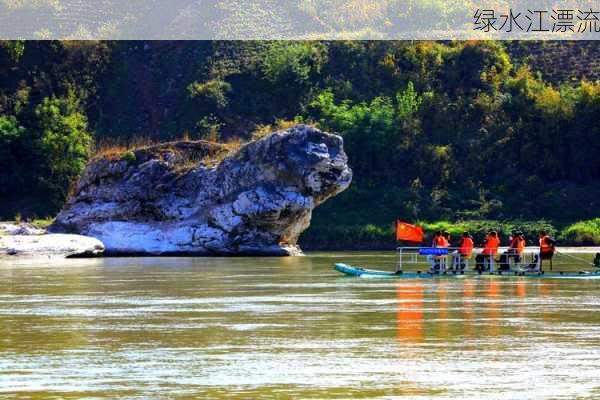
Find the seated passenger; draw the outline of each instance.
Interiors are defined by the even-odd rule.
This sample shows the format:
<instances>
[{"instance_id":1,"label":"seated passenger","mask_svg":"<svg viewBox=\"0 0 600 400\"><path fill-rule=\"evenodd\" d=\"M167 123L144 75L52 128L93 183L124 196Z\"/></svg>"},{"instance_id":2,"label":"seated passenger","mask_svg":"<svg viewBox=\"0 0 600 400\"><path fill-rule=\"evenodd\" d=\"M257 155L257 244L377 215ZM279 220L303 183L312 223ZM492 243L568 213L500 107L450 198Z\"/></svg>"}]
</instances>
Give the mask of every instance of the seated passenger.
<instances>
[{"instance_id":1,"label":"seated passenger","mask_svg":"<svg viewBox=\"0 0 600 400\"><path fill-rule=\"evenodd\" d=\"M432 247L437 248L447 248L449 244L447 239L442 231L437 231L434 235L432 243ZM442 268L442 262L446 256L436 256L430 255L432 256L428 256L428 260L431 264L431 273L439 273Z\"/></svg>"},{"instance_id":2,"label":"seated passenger","mask_svg":"<svg viewBox=\"0 0 600 400\"><path fill-rule=\"evenodd\" d=\"M500 256L499 263L499 270L510 270L510 260L512 259L515 263L519 263L524 250L526 242L522 232L518 231L514 231L511 236L510 239L509 247L505 253Z\"/></svg>"},{"instance_id":3,"label":"seated passenger","mask_svg":"<svg viewBox=\"0 0 600 400\"><path fill-rule=\"evenodd\" d=\"M442 231L436 231L433 238L432 243L432 247L436 248L439 247L444 247L443 245L445 241Z\"/></svg>"},{"instance_id":4,"label":"seated passenger","mask_svg":"<svg viewBox=\"0 0 600 400\"><path fill-rule=\"evenodd\" d=\"M469 232L464 232L459 245L459 249L453 252L452 254L454 258L453 264L457 270L464 271L466 264L467 259L471 258L474 245L473 240Z\"/></svg>"},{"instance_id":5,"label":"seated passenger","mask_svg":"<svg viewBox=\"0 0 600 400\"><path fill-rule=\"evenodd\" d=\"M448 231L444 231L442 234L441 238L442 238L440 247L444 247L446 248L450 247L450 234Z\"/></svg>"},{"instance_id":6,"label":"seated passenger","mask_svg":"<svg viewBox=\"0 0 600 400\"><path fill-rule=\"evenodd\" d=\"M497 254L500 243L498 235L496 231L490 231L485 240L484 244L484 248L481 254L476 257L476 269L481 273L485 268L485 263L487 260L491 264L495 255Z\"/></svg>"}]
</instances>

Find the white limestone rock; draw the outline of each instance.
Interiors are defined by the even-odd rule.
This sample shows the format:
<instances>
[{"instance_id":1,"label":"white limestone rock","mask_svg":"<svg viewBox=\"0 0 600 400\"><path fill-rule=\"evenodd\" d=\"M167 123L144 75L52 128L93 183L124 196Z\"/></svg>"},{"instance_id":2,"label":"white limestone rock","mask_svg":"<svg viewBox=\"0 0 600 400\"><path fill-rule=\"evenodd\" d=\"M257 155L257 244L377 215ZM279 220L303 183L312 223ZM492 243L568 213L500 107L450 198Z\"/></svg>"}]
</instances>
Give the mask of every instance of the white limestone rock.
<instances>
[{"instance_id":1,"label":"white limestone rock","mask_svg":"<svg viewBox=\"0 0 600 400\"><path fill-rule=\"evenodd\" d=\"M40 257L68 257L79 256L83 257L100 255L104 250L103 244L97 239L80 235L66 234L44 234L40 235L4 235L0 236L0 256L18 256L39 258Z\"/></svg>"}]
</instances>

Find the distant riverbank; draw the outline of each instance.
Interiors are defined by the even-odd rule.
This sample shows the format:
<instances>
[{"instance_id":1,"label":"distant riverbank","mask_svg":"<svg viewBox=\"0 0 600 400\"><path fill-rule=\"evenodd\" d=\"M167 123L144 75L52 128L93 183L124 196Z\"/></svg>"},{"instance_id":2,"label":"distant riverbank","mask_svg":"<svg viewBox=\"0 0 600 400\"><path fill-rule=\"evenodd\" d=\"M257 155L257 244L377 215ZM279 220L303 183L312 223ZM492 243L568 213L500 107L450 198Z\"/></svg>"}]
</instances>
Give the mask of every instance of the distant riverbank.
<instances>
[{"instance_id":1,"label":"distant riverbank","mask_svg":"<svg viewBox=\"0 0 600 400\"><path fill-rule=\"evenodd\" d=\"M600 217L595 219L568 224L559 224L544 220L532 221L508 220L504 221L488 220L476 220L456 222L443 221L431 222L416 222L425 230L425 243L429 243L432 233L439 230L448 231L451 235L451 242L456 245L463 232L468 231L474 238L476 245L482 243L485 236L490 230L498 231L504 245L512 231L518 230L523 232L529 245L536 245L539 231L543 230L547 232L558 241L559 246L571 246L577 248L600 246ZM393 224L381 225L370 224L362 225L350 225L324 224L322 220L318 219L300 238L300 245L305 250L392 250L397 247Z\"/></svg>"}]
</instances>

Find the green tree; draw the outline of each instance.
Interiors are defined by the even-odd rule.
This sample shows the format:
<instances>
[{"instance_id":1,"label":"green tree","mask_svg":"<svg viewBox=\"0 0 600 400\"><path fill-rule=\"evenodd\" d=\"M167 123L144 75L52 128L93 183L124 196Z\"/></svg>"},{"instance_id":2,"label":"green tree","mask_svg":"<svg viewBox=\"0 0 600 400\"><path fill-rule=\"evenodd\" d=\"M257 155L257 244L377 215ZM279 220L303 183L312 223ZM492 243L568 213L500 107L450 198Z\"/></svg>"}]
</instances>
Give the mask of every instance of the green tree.
<instances>
[{"instance_id":1,"label":"green tree","mask_svg":"<svg viewBox=\"0 0 600 400\"><path fill-rule=\"evenodd\" d=\"M70 96L65 98L46 98L36 107L35 111L40 131L40 136L37 143L42 156L46 173L40 177L42 185L52 191L54 201L58 203L64 201L71 181L78 176L85 166L89 155L92 142L92 136L87 130L87 120L85 116L80 110L80 104L74 97Z\"/></svg>"},{"instance_id":2,"label":"green tree","mask_svg":"<svg viewBox=\"0 0 600 400\"><path fill-rule=\"evenodd\" d=\"M15 116L9 115L0 115L0 142L1 144L0 149L4 149L5 147L10 145L17 140L21 138L25 130L22 126L19 125L17 120Z\"/></svg>"},{"instance_id":3,"label":"green tree","mask_svg":"<svg viewBox=\"0 0 600 400\"><path fill-rule=\"evenodd\" d=\"M7 195L12 191L18 190L21 186L21 180L20 178L23 167L19 163L19 155L23 152L20 151L20 144L25 133L25 128L19 125L16 117L9 115L0 115L0 172L0 193Z\"/></svg>"},{"instance_id":4,"label":"green tree","mask_svg":"<svg viewBox=\"0 0 600 400\"><path fill-rule=\"evenodd\" d=\"M261 68L264 73L266 78L272 82L278 83L287 82L303 83L321 71L323 65L327 60L327 49L321 42L283 42L277 41L272 43L264 52L262 56Z\"/></svg>"}]
</instances>

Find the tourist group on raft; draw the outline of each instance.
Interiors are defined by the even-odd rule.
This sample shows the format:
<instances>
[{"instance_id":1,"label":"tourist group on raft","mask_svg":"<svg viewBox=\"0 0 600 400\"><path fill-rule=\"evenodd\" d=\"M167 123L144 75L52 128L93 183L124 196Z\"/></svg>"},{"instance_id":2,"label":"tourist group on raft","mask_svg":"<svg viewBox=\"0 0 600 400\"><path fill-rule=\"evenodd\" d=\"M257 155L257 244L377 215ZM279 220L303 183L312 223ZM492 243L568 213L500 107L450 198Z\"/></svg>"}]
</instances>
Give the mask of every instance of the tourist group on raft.
<instances>
[{"instance_id":1,"label":"tourist group on raft","mask_svg":"<svg viewBox=\"0 0 600 400\"><path fill-rule=\"evenodd\" d=\"M512 265L517 265L521 264L527 242L522 231L513 231L508 240L508 248L500 254L499 250L501 242L498 232L490 231L486 236L483 243L481 252L475 256L475 265L474 270L478 272L509 271ZM456 250L447 253L452 257L450 269L464 271L469 260L473 258L474 241L469 232L464 232L461 237ZM541 231L538 238L539 252L533 262L523 267L533 269L541 268L542 262L547 260L551 263L556 250L556 241L548 235L546 231ZM452 248L450 234L446 231L436 231L432 243L432 248ZM438 273L446 268L446 257L432 255L428 258L432 266L432 273Z\"/></svg>"}]
</instances>

